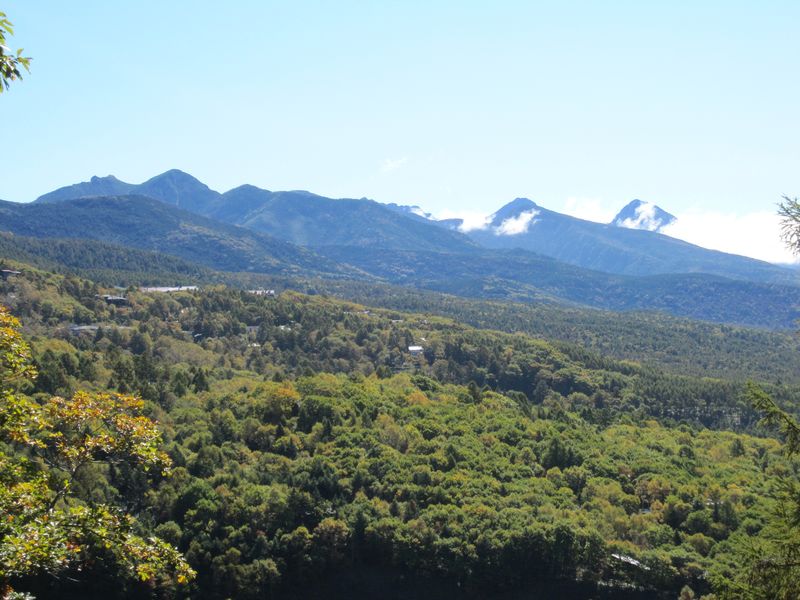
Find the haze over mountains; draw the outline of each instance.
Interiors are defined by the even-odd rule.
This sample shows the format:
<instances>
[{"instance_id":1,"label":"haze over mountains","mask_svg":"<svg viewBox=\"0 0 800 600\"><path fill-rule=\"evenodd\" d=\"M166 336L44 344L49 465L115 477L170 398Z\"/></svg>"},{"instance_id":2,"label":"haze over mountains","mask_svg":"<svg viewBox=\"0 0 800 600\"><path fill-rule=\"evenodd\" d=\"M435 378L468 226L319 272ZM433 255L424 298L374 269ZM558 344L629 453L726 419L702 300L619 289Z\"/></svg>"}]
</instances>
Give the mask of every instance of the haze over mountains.
<instances>
[{"instance_id":1,"label":"haze over mountains","mask_svg":"<svg viewBox=\"0 0 800 600\"><path fill-rule=\"evenodd\" d=\"M418 207L387 205L367 199L333 199L303 191L268 191L247 184L220 194L186 173L173 169L137 185L107 176L57 189L28 204L0 203L0 230L33 238L69 238L90 239L151 251L158 251L216 270L380 281L474 297L573 303L613 310L659 310L693 318L771 327L792 327L800 300L799 273L761 261L702 248L658 233L675 218L656 206L639 201L630 202L610 224L595 223L551 211L523 197L506 204L475 228L457 219L437 221Z\"/></svg>"}]
</instances>

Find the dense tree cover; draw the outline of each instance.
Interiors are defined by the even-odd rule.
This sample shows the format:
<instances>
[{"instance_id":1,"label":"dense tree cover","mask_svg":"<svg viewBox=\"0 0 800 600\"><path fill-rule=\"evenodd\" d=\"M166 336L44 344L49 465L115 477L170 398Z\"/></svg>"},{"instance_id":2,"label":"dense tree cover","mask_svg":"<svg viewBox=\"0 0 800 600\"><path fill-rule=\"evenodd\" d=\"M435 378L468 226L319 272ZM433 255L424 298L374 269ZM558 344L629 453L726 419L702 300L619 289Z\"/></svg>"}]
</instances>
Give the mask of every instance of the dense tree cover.
<instances>
[{"instance_id":1,"label":"dense tree cover","mask_svg":"<svg viewBox=\"0 0 800 600\"><path fill-rule=\"evenodd\" d=\"M153 401L168 397L173 378L193 377L204 370L251 370L266 376L293 376L324 371L383 375L403 371L417 371L445 383L474 384L481 389L516 393L533 407L549 399L564 401L590 421L606 422L619 413L633 413L717 428L749 429L758 419L743 396L744 384L723 380L671 375L649 366L606 358L575 346L558 346L527 336L474 329L445 318L374 309L322 297L285 293L274 299L222 288L191 293L149 295L131 291L129 307L108 306L99 295L101 289L87 281L29 270L3 286L15 290L8 302L34 332L55 329L60 340L35 343L40 370L39 390L52 393L71 389L87 367L124 392L134 391ZM782 405L797 406L798 387L769 385L768 389ZM77 335L66 324L94 325L90 332ZM420 356L409 356L408 347L419 343L425 350Z\"/></svg>"},{"instance_id":2,"label":"dense tree cover","mask_svg":"<svg viewBox=\"0 0 800 600\"><path fill-rule=\"evenodd\" d=\"M524 333L550 340L558 340L609 356L656 365L667 370L689 375L794 382L800 381L800 349L796 334L683 319L657 312L611 312L579 307L566 307L547 302L535 304L476 300L451 295L362 282L313 280L306 284L319 291L369 305L413 312L423 312L451 318L474 327Z\"/></svg>"},{"instance_id":3,"label":"dense tree cover","mask_svg":"<svg viewBox=\"0 0 800 600\"><path fill-rule=\"evenodd\" d=\"M742 559L746 574L740 588L743 597L758 598L773 598L783 600L792 600L800 594L800 516L800 483L796 469L780 474L776 505L773 512L773 517ZM754 405L764 416L764 423L779 432L785 439L785 454L795 457L800 451L800 425L795 418L778 407L772 398L756 385L750 384L748 393Z\"/></svg>"},{"instance_id":4,"label":"dense tree cover","mask_svg":"<svg viewBox=\"0 0 800 600\"><path fill-rule=\"evenodd\" d=\"M93 471L99 494L127 503L157 536L178 547L198 574L195 591L209 598L286 597L300 594L309 585L363 569L386 574L386 585L406 572L477 593L525 587L542 580L583 581L675 598L684 585L697 593L736 598L753 585L743 565L752 559L753 543L774 544L774 511L781 496L781 482L797 465L778 454L779 442L726 430L755 431L756 416L736 383L671 374L517 334L476 330L444 318L360 306L327 298L288 292L268 298L223 288L168 294L127 293L131 306L107 305L95 283L29 269L0 287L1 299L24 319L40 376L29 392L38 398L87 392L135 393L145 399L145 413L159 421L175 473L154 487L125 470ZM60 587L59 594L113 596L117 570L94 568L90 584ZM786 407L798 407L794 391L783 385L768 388ZM118 594L152 594L143 588L118 589ZM417 357L407 352L410 344L425 348Z\"/></svg>"},{"instance_id":5,"label":"dense tree cover","mask_svg":"<svg viewBox=\"0 0 800 600\"><path fill-rule=\"evenodd\" d=\"M91 563L114 564L122 580L133 578L152 583L164 575L173 574L178 583L185 583L194 573L174 548L158 538L144 535L133 517L107 499L114 498L108 487L113 478L102 481L102 466L125 470L138 467L166 474L170 459L158 449L160 433L152 421L141 415L142 401L117 394L94 394L78 391L69 398L53 397L38 401L21 391L36 376L28 347L19 333L19 322L0 306L0 516L0 592L4 598L14 593L12 586L31 584L25 580L42 574L57 577ZM97 493L107 496L101 501Z\"/></svg>"},{"instance_id":6,"label":"dense tree cover","mask_svg":"<svg viewBox=\"0 0 800 600\"><path fill-rule=\"evenodd\" d=\"M401 373L388 379L319 375L288 382L256 382L240 376L194 398L187 396L172 409L171 453L186 468L154 494L162 535L171 534L200 574L198 584L220 596L254 597L358 564L391 565L422 575L452 578L471 589L503 589L539 579L583 578L675 592L688 583L695 591L724 590L737 579L737 547L762 528L770 505L763 498L774 483L773 473L789 466L769 456L778 443L734 434L663 428L654 422L596 428L555 406L526 417L516 399Z\"/></svg>"},{"instance_id":7,"label":"dense tree cover","mask_svg":"<svg viewBox=\"0 0 800 600\"><path fill-rule=\"evenodd\" d=\"M67 273L79 273L90 280L109 285L132 282L139 285L180 284L187 285L213 281L214 273L210 270L166 254L134 249L92 240L56 239L39 239L0 232L0 256L23 262L49 271Z\"/></svg>"}]
</instances>

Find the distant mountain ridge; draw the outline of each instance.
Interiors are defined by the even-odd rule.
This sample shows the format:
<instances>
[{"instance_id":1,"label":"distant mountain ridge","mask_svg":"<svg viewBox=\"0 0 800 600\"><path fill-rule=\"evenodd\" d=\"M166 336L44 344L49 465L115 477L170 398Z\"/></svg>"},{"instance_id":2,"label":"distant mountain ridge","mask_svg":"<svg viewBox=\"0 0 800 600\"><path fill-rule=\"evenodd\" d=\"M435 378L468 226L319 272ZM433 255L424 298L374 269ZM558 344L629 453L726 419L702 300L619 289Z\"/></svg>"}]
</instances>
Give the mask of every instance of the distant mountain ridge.
<instances>
[{"instance_id":1,"label":"distant mountain ridge","mask_svg":"<svg viewBox=\"0 0 800 600\"><path fill-rule=\"evenodd\" d=\"M90 181L64 187L39 197L33 204L51 203L84 197L108 195L105 190L125 190L110 195L133 194L149 197L219 221L248 228L301 246L348 245L401 249L414 247L427 250L468 252L478 247L471 240L458 232L444 233L432 222L422 217L412 218L383 204L367 199L332 199L305 191L268 191L249 184L240 186L222 194L213 190L189 174L173 169L137 185L124 183L111 176L103 178L93 177Z\"/></svg>"},{"instance_id":2,"label":"distant mountain ridge","mask_svg":"<svg viewBox=\"0 0 800 600\"><path fill-rule=\"evenodd\" d=\"M353 269L330 261L309 250L248 229L215 221L146 196L128 195L124 196L90 196L76 199L25 204L6 202L0 203L0 230L20 235L41 238L74 238L94 240L168 254L218 270L289 274L318 274L364 276Z\"/></svg>"},{"instance_id":3,"label":"distant mountain ridge","mask_svg":"<svg viewBox=\"0 0 800 600\"><path fill-rule=\"evenodd\" d=\"M799 274L785 268L755 259L707 249L652 231L592 222L549 210L526 198L518 198L499 209L480 226L468 228L460 219L450 219L436 222L444 228L463 231L482 247L497 249L521 249L548 256L572 265L617 274L646 276L659 274L704 273L738 279L794 285L800 284Z\"/></svg>"},{"instance_id":4,"label":"distant mountain ridge","mask_svg":"<svg viewBox=\"0 0 800 600\"><path fill-rule=\"evenodd\" d=\"M50 203L84 197L97 196L116 196L129 194L134 192L136 185L121 181L111 174L105 177L93 176L88 182L82 182L60 188L39 197L33 202L40 203Z\"/></svg>"},{"instance_id":5,"label":"distant mountain ridge","mask_svg":"<svg viewBox=\"0 0 800 600\"><path fill-rule=\"evenodd\" d=\"M266 233L293 243L311 247L334 245L346 245L366 248L401 249L418 248L432 251L469 252L476 250L477 246L465 236L457 232L442 233L435 224L424 219L417 219L402 215L375 201L364 199L333 199L303 191L272 192L248 185L239 187L222 194L204 213L210 217Z\"/></svg>"},{"instance_id":6,"label":"distant mountain ridge","mask_svg":"<svg viewBox=\"0 0 800 600\"><path fill-rule=\"evenodd\" d=\"M376 250L365 252L353 247L333 246L320 249L328 258L351 265L391 283L447 293L470 298L481 298L539 303L571 303L614 311L655 310L689 318L781 329L791 327L800 315L800 287L744 281L704 274L670 274L647 276L614 275L570 265L545 256L512 250L485 250L472 255L434 253L412 250L402 251Z\"/></svg>"},{"instance_id":7,"label":"distant mountain ridge","mask_svg":"<svg viewBox=\"0 0 800 600\"><path fill-rule=\"evenodd\" d=\"M681 273L705 273L738 279L800 286L800 272L754 259L706 249L656 232L675 220L674 216L652 204L636 199L623 208L611 224L594 223L549 210L526 198L518 198L500 208L483 223L467 225L459 219L431 220L419 207L382 204L368 199L334 199L304 191L269 191L250 185L243 185L220 194L188 174L174 168L136 186L109 176L61 188L38 198L36 204L62 201L71 198L123 193L144 195L207 217L267 234L291 243L309 247L336 246L439 252L471 253L483 248L528 250L573 265L614 274L645 275Z\"/></svg>"}]
</instances>

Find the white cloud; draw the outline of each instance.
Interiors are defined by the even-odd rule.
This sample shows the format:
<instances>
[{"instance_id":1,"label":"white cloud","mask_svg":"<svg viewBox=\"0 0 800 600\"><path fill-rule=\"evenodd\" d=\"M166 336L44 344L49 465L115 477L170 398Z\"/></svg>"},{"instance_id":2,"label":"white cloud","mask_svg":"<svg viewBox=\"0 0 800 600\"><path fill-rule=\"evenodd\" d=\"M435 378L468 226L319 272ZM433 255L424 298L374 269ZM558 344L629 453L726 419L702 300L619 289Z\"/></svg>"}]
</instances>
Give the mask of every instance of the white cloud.
<instances>
[{"instance_id":1,"label":"white cloud","mask_svg":"<svg viewBox=\"0 0 800 600\"><path fill-rule=\"evenodd\" d=\"M491 216L469 214L458 217L462 219L462 223L457 229L463 233L466 233L475 230L482 230L487 228L491 222Z\"/></svg>"},{"instance_id":2,"label":"white cloud","mask_svg":"<svg viewBox=\"0 0 800 600\"><path fill-rule=\"evenodd\" d=\"M764 211L740 215L708 211L693 211L677 215L676 221L662 229L661 233L707 248L751 257L775 263L790 263L798 261L785 247L780 237L780 218L773 212Z\"/></svg>"},{"instance_id":3,"label":"white cloud","mask_svg":"<svg viewBox=\"0 0 800 600\"><path fill-rule=\"evenodd\" d=\"M651 231L656 231L662 224L661 220L656 217L656 205L649 203L643 203L636 207L635 212L636 218L628 218L616 223L620 226L632 229L641 229Z\"/></svg>"},{"instance_id":4,"label":"white cloud","mask_svg":"<svg viewBox=\"0 0 800 600\"><path fill-rule=\"evenodd\" d=\"M462 223L458 228L459 232L466 233L473 231L489 229L495 215L468 211L456 211L445 209L437 214L435 219L439 220L448 219L461 219ZM538 210L533 209L519 213L517 216L506 219L491 230L497 235L516 235L524 233L536 222L535 217L539 214Z\"/></svg>"},{"instance_id":5,"label":"white cloud","mask_svg":"<svg viewBox=\"0 0 800 600\"><path fill-rule=\"evenodd\" d=\"M674 212L676 221L662 229L662 233L702 247L755 258L775 263L785 264L799 262L786 248L780 238L780 219L775 213L768 211L754 212L740 215L715 211L696 211ZM615 211L605 209L598 198L568 198L563 212L576 217L608 224L615 215ZM463 232L488 229L494 216L483 213L445 210L436 214L436 219L460 218L464 222L458 229ZM535 221L535 215L522 217L532 211L527 211L514 218L508 219L495 228L497 234L512 235L526 231Z\"/></svg>"},{"instance_id":6,"label":"white cloud","mask_svg":"<svg viewBox=\"0 0 800 600\"><path fill-rule=\"evenodd\" d=\"M445 209L437 213L436 220L451 219L461 219L462 223L457 229L463 233L466 233L470 231L486 229L491 222L493 216L478 212L470 211L454 211L450 209Z\"/></svg>"},{"instance_id":7,"label":"white cloud","mask_svg":"<svg viewBox=\"0 0 800 600\"><path fill-rule=\"evenodd\" d=\"M398 159L385 159L382 163L379 170L383 174L387 174L396 171L404 166L408 163L408 157L403 157Z\"/></svg>"},{"instance_id":8,"label":"white cloud","mask_svg":"<svg viewBox=\"0 0 800 600\"><path fill-rule=\"evenodd\" d=\"M603 223L609 223L614 217L617 211L604 205L604 200L594 197L568 197L565 202L562 212L575 217L586 220Z\"/></svg>"},{"instance_id":9,"label":"white cloud","mask_svg":"<svg viewBox=\"0 0 800 600\"><path fill-rule=\"evenodd\" d=\"M521 212L517 216L506 219L498 226L494 228L495 235L518 235L527 232L530 226L535 223L535 217L539 214L538 210L533 209Z\"/></svg>"}]
</instances>

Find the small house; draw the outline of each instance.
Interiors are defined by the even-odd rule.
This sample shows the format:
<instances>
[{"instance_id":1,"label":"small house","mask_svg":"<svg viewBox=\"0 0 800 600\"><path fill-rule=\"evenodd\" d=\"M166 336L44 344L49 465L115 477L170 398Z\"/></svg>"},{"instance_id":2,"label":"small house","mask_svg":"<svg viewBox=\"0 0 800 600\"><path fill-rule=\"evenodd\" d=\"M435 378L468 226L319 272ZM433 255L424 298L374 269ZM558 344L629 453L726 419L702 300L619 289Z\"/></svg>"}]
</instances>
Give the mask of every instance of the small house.
<instances>
[{"instance_id":1,"label":"small house","mask_svg":"<svg viewBox=\"0 0 800 600\"><path fill-rule=\"evenodd\" d=\"M167 293L185 291L194 291L199 289L198 286L158 286L154 287L140 287L141 292L146 292Z\"/></svg>"},{"instance_id":2,"label":"small house","mask_svg":"<svg viewBox=\"0 0 800 600\"><path fill-rule=\"evenodd\" d=\"M8 269L0 269L0 275L3 281L7 281L11 277L17 276L21 274L21 271L14 270Z\"/></svg>"},{"instance_id":3,"label":"small house","mask_svg":"<svg viewBox=\"0 0 800 600\"><path fill-rule=\"evenodd\" d=\"M123 296L103 295L102 298L107 304L117 306L129 306L130 302L127 298Z\"/></svg>"},{"instance_id":4,"label":"small house","mask_svg":"<svg viewBox=\"0 0 800 600\"><path fill-rule=\"evenodd\" d=\"M408 350L411 355L413 356L417 356L421 355L424 351L424 347L416 345L410 345L412 346L408 346Z\"/></svg>"},{"instance_id":5,"label":"small house","mask_svg":"<svg viewBox=\"0 0 800 600\"><path fill-rule=\"evenodd\" d=\"M99 329L99 325L70 325L69 330L70 334L75 335L80 335L84 334L95 335Z\"/></svg>"}]
</instances>

